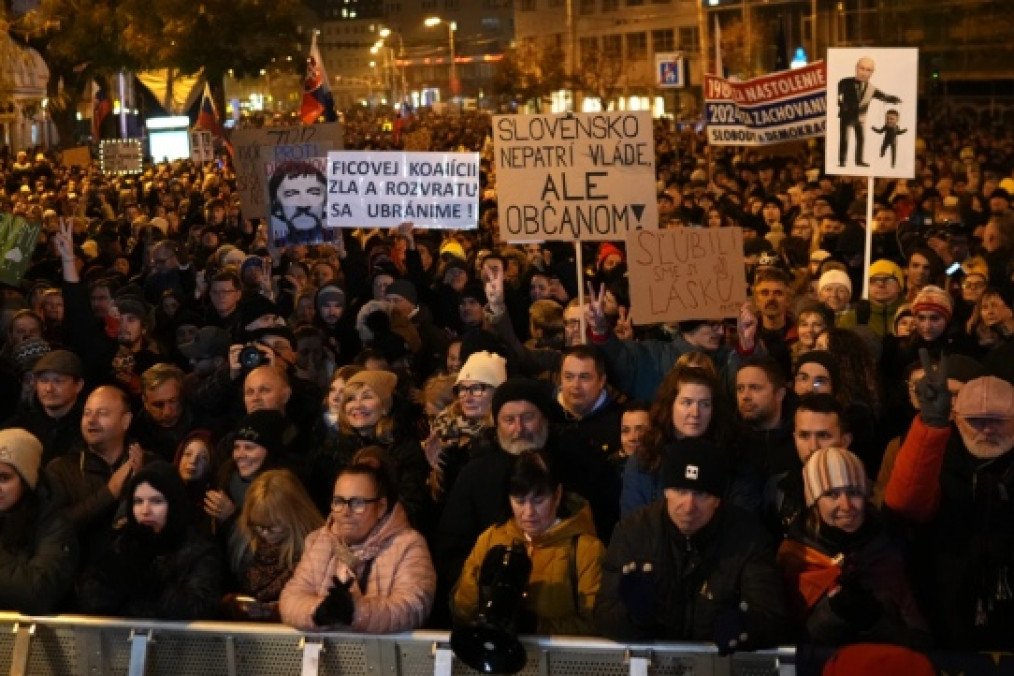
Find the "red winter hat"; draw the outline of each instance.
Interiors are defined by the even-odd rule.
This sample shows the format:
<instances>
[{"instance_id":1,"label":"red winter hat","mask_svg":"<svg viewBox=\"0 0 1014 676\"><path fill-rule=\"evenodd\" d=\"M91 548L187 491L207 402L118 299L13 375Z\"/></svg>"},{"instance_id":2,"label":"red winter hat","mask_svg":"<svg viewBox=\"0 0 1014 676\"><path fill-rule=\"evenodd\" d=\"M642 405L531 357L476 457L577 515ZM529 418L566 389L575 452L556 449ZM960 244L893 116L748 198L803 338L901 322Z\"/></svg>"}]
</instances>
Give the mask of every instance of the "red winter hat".
<instances>
[{"instance_id":1,"label":"red winter hat","mask_svg":"<svg viewBox=\"0 0 1014 676\"><path fill-rule=\"evenodd\" d=\"M951 319L953 311L953 301L947 291L938 286L930 285L923 288L916 296L912 303L912 311L915 315L922 311L935 311L943 316L948 323Z\"/></svg>"},{"instance_id":2,"label":"red winter hat","mask_svg":"<svg viewBox=\"0 0 1014 676\"><path fill-rule=\"evenodd\" d=\"M928 658L921 653L900 646L883 644L853 644L839 649L826 662L822 672L823 676L851 676L855 674L862 674L869 676L904 674L908 676L934 676L937 672Z\"/></svg>"},{"instance_id":3,"label":"red winter hat","mask_svg":"<svg viewBox=\"0 0 1014 676\"><path fill-rule=\"evenodd\" d=\"M604 242L600 244L597 260L597 266L601 266L605 260L607 258L612 255L617 255L623 262L624 258L624 253L616 246L609 242Z\"/></svg>"}]
</instances>

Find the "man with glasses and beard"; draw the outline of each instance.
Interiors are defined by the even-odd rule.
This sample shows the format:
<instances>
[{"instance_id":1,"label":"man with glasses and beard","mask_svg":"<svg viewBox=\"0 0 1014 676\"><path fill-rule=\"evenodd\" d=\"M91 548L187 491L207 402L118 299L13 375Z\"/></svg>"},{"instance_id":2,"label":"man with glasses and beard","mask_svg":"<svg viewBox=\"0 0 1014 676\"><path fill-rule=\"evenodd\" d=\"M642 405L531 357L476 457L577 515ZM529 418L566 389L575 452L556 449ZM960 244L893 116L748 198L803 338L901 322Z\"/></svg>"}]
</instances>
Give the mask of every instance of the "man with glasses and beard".
<instances>
[{"instance_id":1,"label":"man with glasses and beard","mask_svg":"<svg viewBox=\"0 0 1014 676\"><path fill-rule=\"evenodd\" d=\"M323 172L309 161L285 161L275 168L268 182L272 238L276 246L319 243L333 238L325 237L324 227L327 182Z\"/></svg>"}]
</instances>

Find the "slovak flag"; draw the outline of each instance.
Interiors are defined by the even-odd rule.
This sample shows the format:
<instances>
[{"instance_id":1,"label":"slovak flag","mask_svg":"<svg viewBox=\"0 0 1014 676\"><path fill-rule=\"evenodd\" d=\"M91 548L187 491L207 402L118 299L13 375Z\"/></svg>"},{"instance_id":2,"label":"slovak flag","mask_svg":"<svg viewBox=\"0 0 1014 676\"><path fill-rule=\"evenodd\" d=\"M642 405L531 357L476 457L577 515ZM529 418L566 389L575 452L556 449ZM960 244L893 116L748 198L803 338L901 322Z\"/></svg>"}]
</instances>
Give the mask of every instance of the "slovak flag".
<instances>
[{"instance_id":1,"label":"slovak flag","mask_svg":"<svg viewBox=\"0 0 1014 676\"><path fill-rule=\"evenodd\" d=\"M209 83L206 83L202 96L197 118L194 127L195 130L203 130L210 131L215 136L221 138L230 155L232 154L232 147L228 140L225 136L224 129L220 121L214 101L211 94Z\"/></svg>"},{"instance_id":2,"label":"slovak flag","mask_svg":"<svg viewBox=\"0 0 1014 676\"><path fill-rule=\"evenodd\" d=\"M326 71L320 56L315 33L312 40L307 64L303 95L300 111L300 117L303 124L314 124L322 114L327 122L337 121L333 97L330 88Z\"/></svg>"},{"instance_id":3,"label":"slovak flag","mask_svg":"<svg viewBox=\"0 0 1014 676\"><path fill-rule=\"evenodd\" d=\"M92 128L92 137L97 143L101 138L101 132L103 123L112 111L112 104L107 95L104 87L98 85L95 91L93 107Z\"/></svg>"}]
</instances>

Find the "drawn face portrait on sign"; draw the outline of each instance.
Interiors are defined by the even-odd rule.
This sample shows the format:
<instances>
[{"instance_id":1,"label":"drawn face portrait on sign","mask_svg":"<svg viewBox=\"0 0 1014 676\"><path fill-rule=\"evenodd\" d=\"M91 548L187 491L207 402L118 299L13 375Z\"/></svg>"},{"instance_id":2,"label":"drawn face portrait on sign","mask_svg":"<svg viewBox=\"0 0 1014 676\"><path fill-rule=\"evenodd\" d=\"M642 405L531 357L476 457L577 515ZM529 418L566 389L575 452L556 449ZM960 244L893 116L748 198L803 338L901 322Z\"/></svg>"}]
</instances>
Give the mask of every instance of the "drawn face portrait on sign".
<instances>
[{"instance_id":1,"label":"drawn face portrait on sign","mask_svg":"<svg viewBox=\"0 0 1014 676\"><path fill-rule=\"evenodd\" d=\"M305 161L288 161L279 164L269 178L268 189L273 240L276 245L309 244L324 241L324 220L326 200L326 180L322 171L313 164Z\"/></svg>"}]
</instances>

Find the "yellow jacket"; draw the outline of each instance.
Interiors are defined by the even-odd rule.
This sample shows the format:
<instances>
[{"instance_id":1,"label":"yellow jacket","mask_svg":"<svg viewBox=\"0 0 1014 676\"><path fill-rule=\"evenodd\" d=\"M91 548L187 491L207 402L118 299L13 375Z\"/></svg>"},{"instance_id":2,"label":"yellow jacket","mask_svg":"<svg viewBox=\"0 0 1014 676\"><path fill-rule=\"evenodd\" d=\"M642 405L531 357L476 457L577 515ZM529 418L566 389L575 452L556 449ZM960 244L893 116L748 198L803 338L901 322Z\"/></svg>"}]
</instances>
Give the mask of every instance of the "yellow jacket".
<instances>
[{"instance_id":1,"label":"yellow jacket","mask_svg":"<svg viewBox=\"0 0 1014 676\"><path fill-rule=\"evenodd\" d=\"M509 545L517 541L525 542L533 565L527 589L526 608L537 617L537 634L594 635L593 611L601 580L601 567L606 549L596 535L591 509L585 501L577 496L569 495L565 499L565 510L569 514L533 541L529 543L513 518L502 524L492 526L480 535L464 565L452 598L453 613L459 622L473 621L478 603L478 578L480 569L488 551L496 545ZM577 609L571 579L573 570L577 573ZM575 552L573 559L571 553L573 547Z\"/></svg>"}]
</instances>

